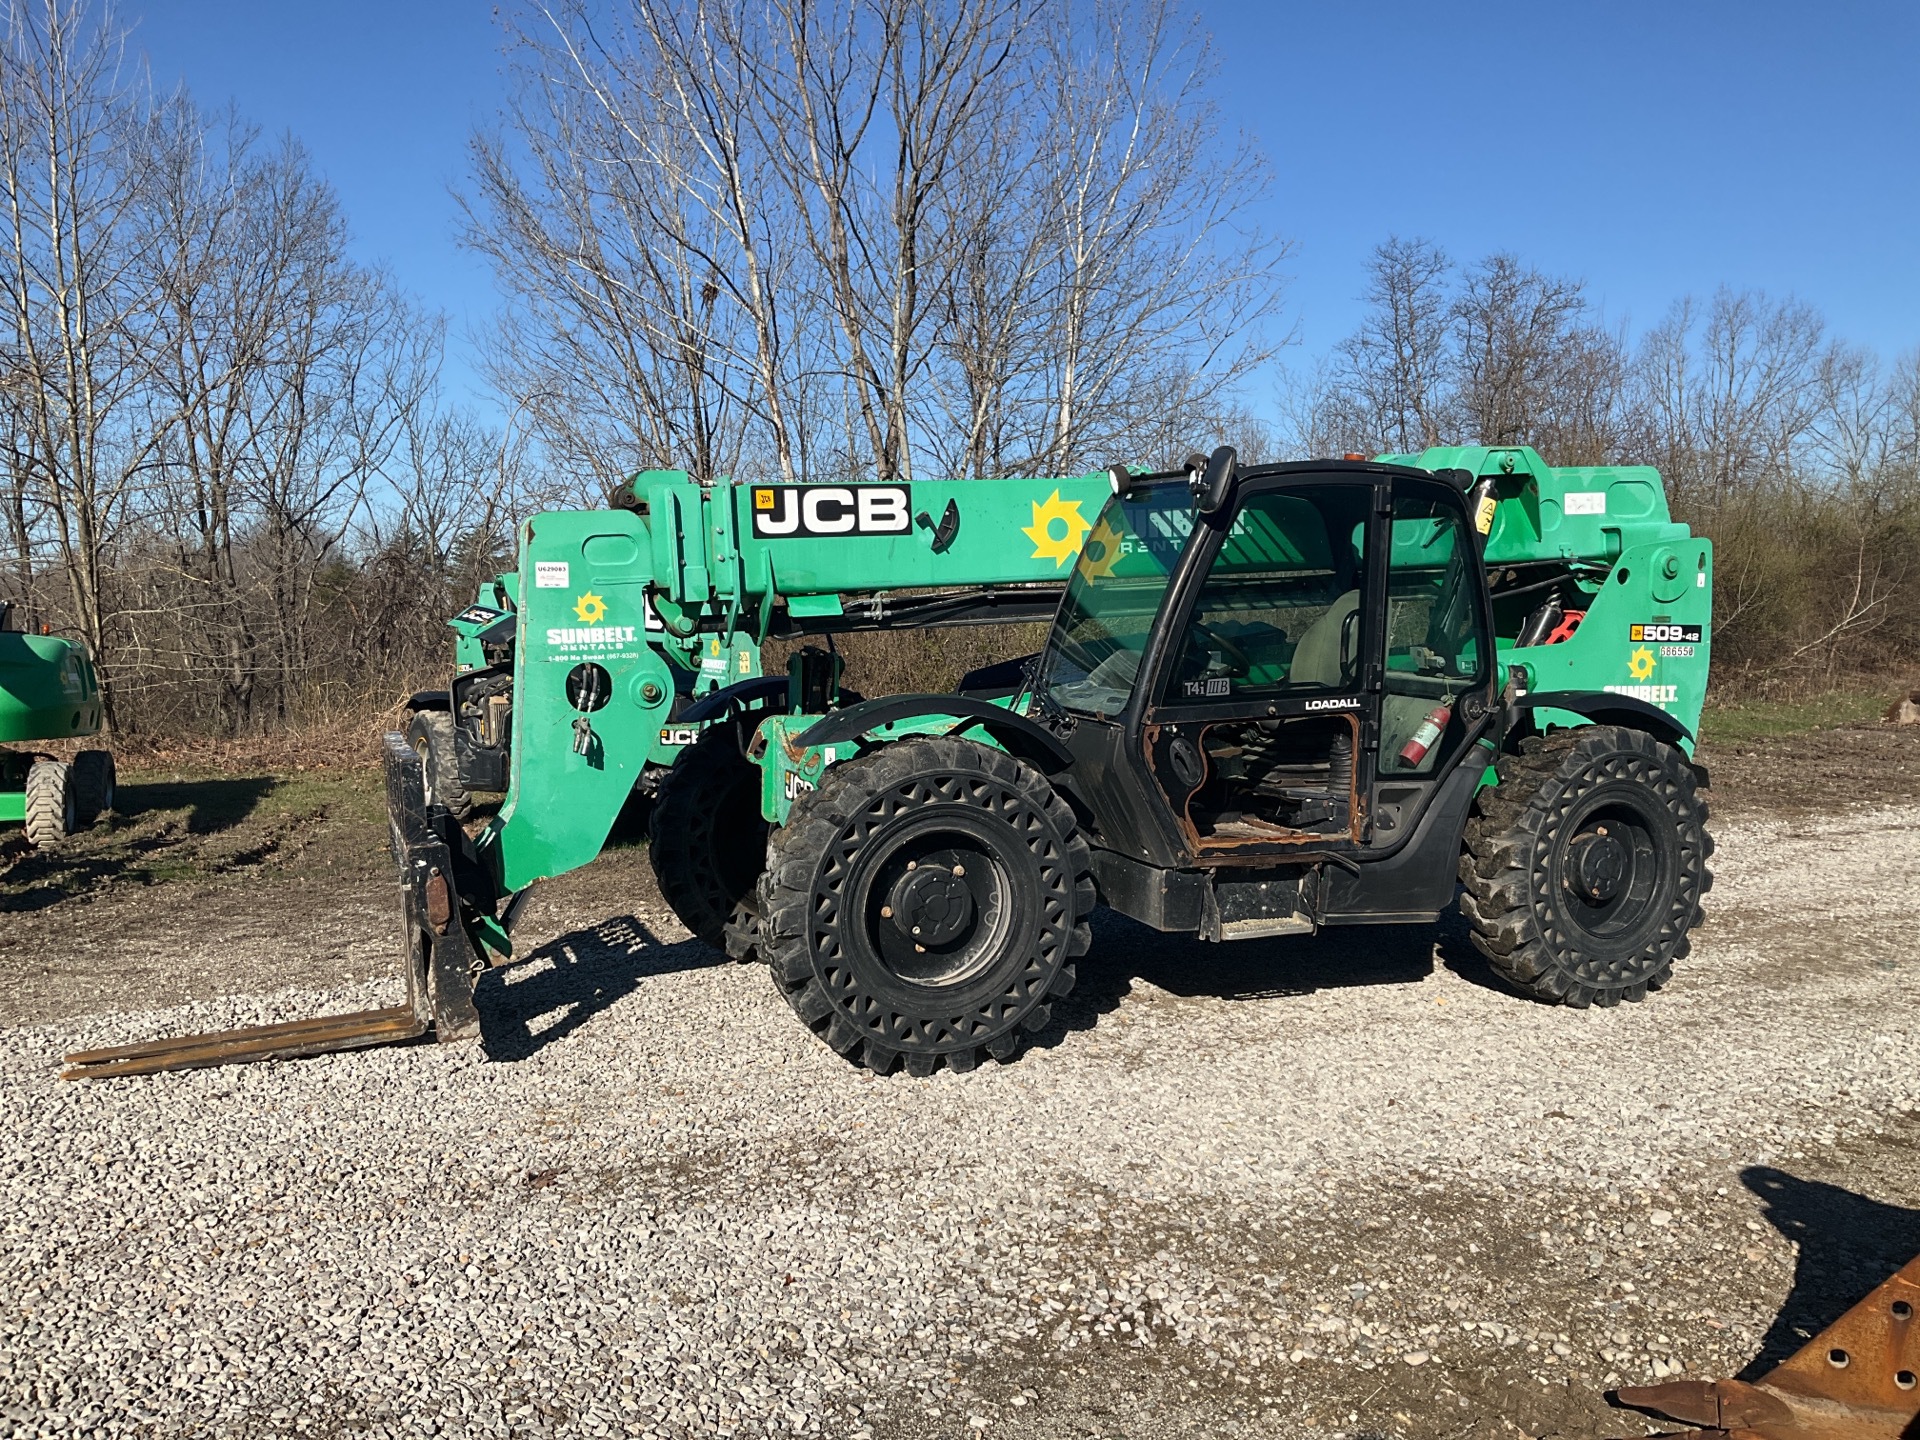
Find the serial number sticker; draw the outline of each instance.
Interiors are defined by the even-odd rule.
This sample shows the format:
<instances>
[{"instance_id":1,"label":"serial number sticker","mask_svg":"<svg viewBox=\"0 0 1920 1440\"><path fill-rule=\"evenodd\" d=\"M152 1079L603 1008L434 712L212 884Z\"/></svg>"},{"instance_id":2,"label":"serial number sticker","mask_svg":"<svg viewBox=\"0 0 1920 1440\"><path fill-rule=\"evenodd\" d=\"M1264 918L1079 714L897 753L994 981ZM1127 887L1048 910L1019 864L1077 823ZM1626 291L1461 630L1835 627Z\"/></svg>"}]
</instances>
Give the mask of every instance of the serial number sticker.
<instances>
[{"instance_id":1,"label":"serial number sticker","mask_svg":"<svg viewBox=\"0 0 1920 1440\"><path fill-rule=\"evenodd\" d=\"M1564 512L1568 515L1604 515L1606 511L1606 491L1591 491L1589 492L1567 492L1564 497Z\"/></svg>"},{"instance_id":2,"label":"serial number sticker","mask_svg":"<svg viewBox=\"0 0 1920 1440\"><path fill-rule=\"evenodd\" d=\"M784 485L755 487L752 493L752 527L755 538L850 535L897 535L910 533L913 523L907 485Z\"/></svg>"},{"instance_id":3,"label":"serial number sticker","mask_svg":"<svg viewBox=\"0 0 1920 1440\"><path fill-rule=\"evenodd\" d=\"M535 562L535 578L536 588L570 588L569 562Z\"/></svg>"},{"instance_id":4,"label":"serial number sticker","mask_svg":"<svg viewBox=\"0 0 1920 1440\"><path fill-rule=\"evenodd\" d=\"M1658 651L1659 656L1664 659L1690 659L1694 657L1695 647L1691 645L1660 645Z\"/></svg>"},{"instance_id":5,"label":"serial number sticker","mask_svg":"<svg viewBox=\"0 0 1920 1440\"><path fill-rule=\"evenodd\" d=\"M1659 623L1635 623L1630 626L1630 641L1637 643L1654 643L1663 642L1697 644L1704 640L1702 626Z\"/></svg>"}]
</instances>

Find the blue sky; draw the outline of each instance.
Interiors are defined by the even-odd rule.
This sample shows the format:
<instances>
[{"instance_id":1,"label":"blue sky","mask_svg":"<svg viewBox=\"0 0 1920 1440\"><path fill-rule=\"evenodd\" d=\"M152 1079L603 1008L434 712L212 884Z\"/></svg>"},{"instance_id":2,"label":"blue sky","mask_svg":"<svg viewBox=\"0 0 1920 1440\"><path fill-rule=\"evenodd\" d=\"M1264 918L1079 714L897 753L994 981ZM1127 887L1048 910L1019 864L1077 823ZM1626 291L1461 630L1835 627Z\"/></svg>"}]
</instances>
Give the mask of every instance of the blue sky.
<instances>
[{"instance_id":1,"label":"blue sky","mask_svg":"<svg viewBox=\"0 0 1920 1440\"><path fill-rule=\"evenodd\" d=\"M1218 93L1226 120L1257 137L1275 172L1258 220L1296 243L1286 317L1298 330L1294 361L1320 353L1355 325L1367 251L1389 233L1425 235L1464 259L1507 248L1552 272L1583 276L1610 318L1649 325L1682 293L1708 294L1718 283L1796 294L1824 311L1835 332L1892 356L1920 345L1920 4L1760 0L1485 3L1260 3L1256 0L1201 0L1196 9L1220 49ZM485 324L495 302L488 269L456 248L450 187L463 179L465 135L494 115L504 93L500 30L485 0L122 0L160 83L185 82L205 106L231 102L267 130L297 133L342 197L363 259L384 261L408 288L453 319L448 379L483 404L465 335Z\"/></svg>"}]
</instances>

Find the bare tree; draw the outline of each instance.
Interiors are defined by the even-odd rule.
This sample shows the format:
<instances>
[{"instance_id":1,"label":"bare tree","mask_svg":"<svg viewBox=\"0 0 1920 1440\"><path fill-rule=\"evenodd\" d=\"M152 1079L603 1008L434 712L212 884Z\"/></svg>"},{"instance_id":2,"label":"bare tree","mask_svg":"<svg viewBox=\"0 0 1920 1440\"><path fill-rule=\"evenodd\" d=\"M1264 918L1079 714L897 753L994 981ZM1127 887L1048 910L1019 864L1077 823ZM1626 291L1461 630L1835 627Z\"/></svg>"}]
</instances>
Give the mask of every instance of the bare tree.
<instances>
[{"instance_id":1,"label":"bare tree","mask_svg":"<svg viewBox=\"0 0 1920 1440\"><path fill-rule=\"evenodd\" d=\"M74 619L102 668L105 706L110 726L118 716L108 651L107 559L128 498L148 458L151 440L115 423L141 387L143 358L138 329L146 295L123 240L126 217L141 195L142 173L132 141L140 91L123 72L123 35L110 11L79 0L16 0L5 7L5 38L0 44L0 202L5 204L6 236L0 266L11 312L3 387L13 425L11 504L18 581L31 584L33 529L42 518L54 545Z\"/></svg>"}]
</instances>

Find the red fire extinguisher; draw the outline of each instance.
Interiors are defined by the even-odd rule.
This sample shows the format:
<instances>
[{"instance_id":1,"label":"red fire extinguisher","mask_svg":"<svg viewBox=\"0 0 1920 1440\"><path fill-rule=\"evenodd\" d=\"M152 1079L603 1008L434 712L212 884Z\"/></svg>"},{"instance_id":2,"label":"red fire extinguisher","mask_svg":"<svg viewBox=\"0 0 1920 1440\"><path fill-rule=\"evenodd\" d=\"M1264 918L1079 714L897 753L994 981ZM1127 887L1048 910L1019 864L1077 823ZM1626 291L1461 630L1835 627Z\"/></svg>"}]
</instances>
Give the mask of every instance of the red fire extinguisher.
<instances>
[{"instance_id":1,"label":"red fire extinguisher","mask_svg":"<svg viewBox=\"0 0 1920 1440\"><path fill-rule=\"evenodd\" d=\"M1452 714L1450 704L1442 704L1429 713L1413 733L1399 753L1400 758L1407 767L1416 768L1423 762L1431 748L1444 732Z\"/></svg>"}]
</instances>

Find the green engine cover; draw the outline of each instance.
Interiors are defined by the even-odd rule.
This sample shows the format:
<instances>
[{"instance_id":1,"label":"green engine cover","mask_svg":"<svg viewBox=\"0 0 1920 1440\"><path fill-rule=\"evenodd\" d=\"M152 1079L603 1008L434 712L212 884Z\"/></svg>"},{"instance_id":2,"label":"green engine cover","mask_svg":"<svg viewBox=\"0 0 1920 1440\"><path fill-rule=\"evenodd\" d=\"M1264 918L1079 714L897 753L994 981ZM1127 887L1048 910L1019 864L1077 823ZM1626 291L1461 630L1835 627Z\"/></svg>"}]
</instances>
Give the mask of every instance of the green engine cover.
<instances>
[{"instance_id":1,"label":"green engine cover","mask_svg":"<svg viewBox=\"0 0 1920 1440\"><path fill-rule=\"evenodd\" d=\"M55 636L0 632L0 743L79 737L95 734L100 728L101 710L96 674L87 651L79 642Z\"/></svg>"}]
</instances>

